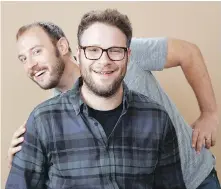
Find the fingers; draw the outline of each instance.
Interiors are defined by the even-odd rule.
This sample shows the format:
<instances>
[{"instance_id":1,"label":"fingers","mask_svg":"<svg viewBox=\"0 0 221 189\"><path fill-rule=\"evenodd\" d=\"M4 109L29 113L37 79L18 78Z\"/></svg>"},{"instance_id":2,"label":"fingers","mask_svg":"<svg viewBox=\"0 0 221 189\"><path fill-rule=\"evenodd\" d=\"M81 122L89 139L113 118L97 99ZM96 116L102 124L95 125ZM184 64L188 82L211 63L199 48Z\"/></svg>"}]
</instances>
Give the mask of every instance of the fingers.
<instances>
[{"instance_id":1,"label":"fingers","mask_svg":"<svg viewBox=\"0 0 221 189\"><path fill-rule=\"evenodd\" d=\"M9 156L10 154L11 156L11 157L16 153L21 150L22 146L16 146L18 147L11 148Z\"/></svg>"},{"instance_id":2,"label":"fingers","mask_svg":"<svg viewBox=\"0 0 221 189\"><path fill-rule=\"evenodd\" d=\"M16 138L11 141L11 148L15 147L19 144L24 141L24 137L18 137L20 138Z\"/></svg>"},{"instance_id":3,"label":"fingers","mask_svg":"<svg viewBox=\"0 0 221 189\"><path fill-rule=\"evenodd\" d=\"M206 146L206 140L204 138L203 142L203 146Z\"/></svg>"},{"instance_id":4,"label":"fingers","mask_svg":"<svg viewBox=\"0 0 221 189\"><path fill-rule=\"evenodd\" d=\"M24 135L25 129L25 128L23 125L17 129L13 136L11 141L10 146L9 148L13 148L17 146L19 143L23 142L24 138L25 137L18 137L21 136L23 133Z\"/></svg>"},{"instance_id":5,"label":"fingers","mask_svg":"<svg viewBox=\"0 0 221 189\"><path fill-rule=\"evenodd\" d=\"M211 142L212 143L211 137L207 136L209 137L205 137L205 146L208 150L211 146Z\"/></svg>"},{"instance_id":6,"label":"fingers","mask_svg":"<svg viewBox=\"0 0 221 189\"><path fill-rule=\"evenodd\" d=\"M199 136L199 130L198 129L194 129L192 135L192 147L195 148L197 144L198 134Z\"/></svg>"},{"instance_id":7,"label":"fingers","mask_svg":"<svg viewBox=\"0 0 221 189\"><path fill-rule=\"evenodd\" d=\"M210 148L212 144L211 138L212 137L208 136L206 138L205 133L199 131L201 130L196 129L193 130L192 139L192 147L195 148L196 152L199 153L200 153L201 150L203 146L204 146L209 149Z\"/></svg>"},{"instance_id":8,"label":"fingers","mask_svg":"<svg viewBox=\"0 0 221 189\"><path fill-rule=\"evenodd\" d=\"M212 137L211 143L211 147L214 146L215 146L216 142L217 141L213 138Z\"/></svg>"},{"instance_id":9,"label":"fingers","mask_svg":"<svg viewBox=\"0 0 221 189\"><path fill-rule=\"evenodd\" d=\"M14 154L21 150L22 146L16 146L18 147L10 148L9 147L8 154L8 167L11 168L11 166Z\"/></svg>"},{"instance_id":10,"label":"fingers","mask_svg":"<svg viewBox=\"0 0 221 189\"><path fill-rule=\"evenodd\" d=\"M216 134L213 134L215 133L208 135L207 133L207 135L204 133L199 133L198 140L198 141L202 138L204 138L205 144L204 142L204 146L208 149L209 149L213 146L215 145L216 141Z\"/></svg>"},{"instance_id":11,"label":"fingers","mask_svg":"<svg viewBox=\"0 0 221 189\"><path fill-rule=\"evenodd\" d=\"M200 153L201 149L203 146L203 144L205 140L205 136L201 133L202 134L199 133L197 141L196 148L197 153Z\"/></svg>"},{"instance_id":12,"label":"fingers","mask_svg":"<svg viewBox=\"0 0 221 189\"><path fill-rule=\"evenodd\" d=\"M215 146L216 142L216 134L218 134L214 131L211 136L211 146Z\"/></svg>"},{"instance_id":13,"label":"fingers","mask_svg":"<svg viewBox=\"0 0 221 189\"><path fill-rule=\"evenodd\" d=\"M21 150L22 146L17 146L24 141L24 137L20 137L23 133L24 135L25 130L26 130L25 128L26 122L18 128L13 135L9 148L7 157L8 159L8 166L10 169L11 165L12 162L14 154Z\"/></svg>"},{"instance_id":14,"label":"fingers","mask_svg":"<svg viewBox=\"0 0 221 189\"><path fill-rule=\"evenodd\" d=\"M192 145L195 150L198 151L201 149L202 145L206 147L205 148L209 149L210 148L216 144L216 139L217 131L219 123L218 117L216 112L211 114L212 113L202 112L200 116L191 126L194 128L192 138Z\"/></svg>"},{"instance_id":15,"label":"fingers","mask_svg":"<svg viewBox=\"0 0 221 189\"><path fill-rule=\"evenodd\" d=\"M25 128L25 124L21 126L15 131L15 132L12 138L12 140L16 138L17 138L23 134L24 134L24 133L26 129Z\"/></svg>"}]
</instances>

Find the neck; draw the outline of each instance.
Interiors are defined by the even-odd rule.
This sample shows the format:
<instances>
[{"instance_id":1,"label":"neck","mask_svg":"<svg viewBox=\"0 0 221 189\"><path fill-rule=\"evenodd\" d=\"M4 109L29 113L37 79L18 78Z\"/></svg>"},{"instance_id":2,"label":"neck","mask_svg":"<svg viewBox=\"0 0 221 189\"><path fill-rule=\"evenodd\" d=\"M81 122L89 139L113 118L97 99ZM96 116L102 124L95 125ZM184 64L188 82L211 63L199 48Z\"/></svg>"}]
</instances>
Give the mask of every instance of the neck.
<instances>
[{"instance_id":1,"label":"neck","mask_svg":"<svg viewBox=\"0 0 221 189\"><path fill-rule=\"evenodd\" d=\"M79 68L77 64L72 58L73 57L67 57L65 61L65 68L59 83L56 88L60 91L62 92L66 92L67 90L71 89L76 81L80 76L80 72Z\"/></svg>"},{"instance_id":2,"label":"neck","mask_svg":"<svg viewBox=\"0 0 221 189\"><path fill-rule=\"evenodd\" d=\"M115 94L109 97L102 97L95 94L91 91L88 88L84 83L81 89L81 94L84 101L87 105L96 110L106 111L115 109L116 108L122 103L123 97L123 87L122 83L121 85Z\"/></svg>"}]
</instances>

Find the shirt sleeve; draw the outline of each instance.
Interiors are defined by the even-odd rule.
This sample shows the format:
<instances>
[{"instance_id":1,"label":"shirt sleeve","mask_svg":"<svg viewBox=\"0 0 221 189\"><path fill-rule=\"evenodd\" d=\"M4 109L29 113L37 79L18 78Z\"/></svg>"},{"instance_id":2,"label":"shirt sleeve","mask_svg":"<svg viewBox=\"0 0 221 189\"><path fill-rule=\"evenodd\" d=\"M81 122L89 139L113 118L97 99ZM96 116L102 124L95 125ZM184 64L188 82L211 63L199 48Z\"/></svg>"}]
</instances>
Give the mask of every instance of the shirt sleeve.
<instances>
[{"instance_id":1,"label":"shirt sleeve","mask_svg":"<svg viewBox=\"0 0 221 189\"><path fill-rule=\"evenodd\" d=\"M166 65L167 55L167 38L132 38L131 44L130 46L131 50L131 54L130 61L137 63L139 67L146 71L159 71L163 70L165 63Z\"/></svg>"},{"instance_id":2,"label":"shirt sleeve","mask_svg":"<svg viewBox=\"0 0 221 189\"><path fill-rule=\"evenodd\" d=\"M176 134L175 129L168 115L167 117L166 125L165 127L163 139L161 142L159 154L159 158L157 166L156 165L154 184L154 189L186 189L185 184L183 178L181 166L177 137Z\"/></svg>"},{"instance_id":3,"label":"shirt sleeve","mask_svg":"<svg viewBox=\"0 0 221 189\"><path fill-rule=\"evenodd\" d=\"M22 150L17 153L16 153L12 163L12 165L7 181L6 185L6 189L44 189L45 185L45 167L44 165L45 161L44 150L41 142L39 138L39 135L36 129L37 124L34 118L33 114L31 114L27 122L26 127L26 131L24 135L24 141L22 144Z\"/></svg>"}]
</instances>

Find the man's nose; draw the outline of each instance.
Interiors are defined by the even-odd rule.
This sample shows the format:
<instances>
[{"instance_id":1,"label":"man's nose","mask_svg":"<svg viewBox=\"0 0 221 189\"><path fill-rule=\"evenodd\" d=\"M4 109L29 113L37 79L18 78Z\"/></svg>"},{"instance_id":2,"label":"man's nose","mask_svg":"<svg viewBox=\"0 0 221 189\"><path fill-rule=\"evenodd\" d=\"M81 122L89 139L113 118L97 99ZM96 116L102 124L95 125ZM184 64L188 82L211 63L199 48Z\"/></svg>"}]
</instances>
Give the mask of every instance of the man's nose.
<instances>
[{"instance_id":1,"label":"man's nose","mask_svg":"<svg viewBox=\"0 0 221 189\"><path fill-rule=\"evenodd\" d=\"M31 57L29 58L28 58L27 62L27 66L30 70L31 69L35 66L37 65L37 61Z\"/></svg>"},{"instance_id":2,"label":"man's nose","mask_svg":"<svg viewBox=\"0 0 221 189\"><path fill-rule=\"evenodd\" d=\"M111 61L108 55L107 51L104 51L101 56L99 60L99 63L104 65L109 64L111 64Z\"/></svg>"}]
</instances>

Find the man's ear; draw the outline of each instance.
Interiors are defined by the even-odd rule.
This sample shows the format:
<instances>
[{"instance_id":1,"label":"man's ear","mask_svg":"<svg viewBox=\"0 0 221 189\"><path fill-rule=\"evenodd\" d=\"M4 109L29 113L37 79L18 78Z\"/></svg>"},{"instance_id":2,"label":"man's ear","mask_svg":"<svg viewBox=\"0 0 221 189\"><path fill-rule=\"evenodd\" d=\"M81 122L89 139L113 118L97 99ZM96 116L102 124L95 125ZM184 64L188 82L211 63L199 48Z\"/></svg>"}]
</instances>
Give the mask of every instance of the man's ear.
<instances>
[{"instance_id":1,"label":"man's ear","mask_svg":"<svg viewBox=\"0 0 221 189\"><path fill-rule=\"evenodd\" d=\"M128 64L130 61L129 62L131 55L131 49L129 47L127 52L128 58Z\"/></svg>"},{"instance_id":2,"label":"man's ear","mask_svg":"<svg viewBox=\"0 0 221 189\"><path fill-rule=\"evenodd\" d=\"M79 63L80 53L81 48L80 50L79 46L76 46L76 57L78 65L80 62Z\"/></svg>"},{"instance_id":3,"label":"man's ear","mask_svg":"<svg viewBox=\"0 0 221 189\"><path fill-rule=\"evenodd\" d=\"M58 41L57 43L57 47L60 53L60 54L64 56L65 55L69 52L69 44L66 38L65 37L61 37Z\"/></svg>"}]
</instances>

